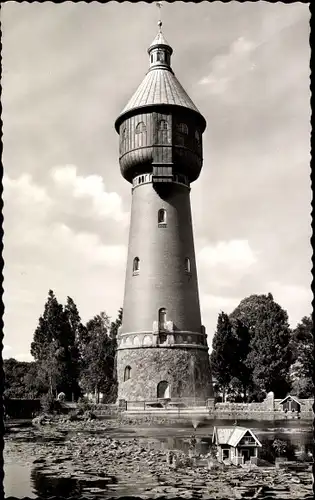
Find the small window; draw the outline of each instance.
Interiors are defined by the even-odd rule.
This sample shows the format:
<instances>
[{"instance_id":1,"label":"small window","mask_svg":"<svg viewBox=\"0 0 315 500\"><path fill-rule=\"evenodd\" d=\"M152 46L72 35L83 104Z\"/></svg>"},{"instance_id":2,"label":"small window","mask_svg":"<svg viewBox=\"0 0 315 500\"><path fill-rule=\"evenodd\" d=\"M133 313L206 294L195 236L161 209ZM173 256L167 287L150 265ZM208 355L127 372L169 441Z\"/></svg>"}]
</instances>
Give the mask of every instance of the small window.
<instances>
[{"instance_id":1,"label":"small window","mask_svg":"<svg viewBox=\"0 0 315 500\"><path fill-rule=\"evenodd\" d=\"M160 308L159 311L159 327L160 329L164 329L166 324L166 309L164 308Z\"/></svg>"},{"instance_id":2,"label":"small window","mask_svg":"<svg viewBox=\"0 0 315 500\"><path fill-rule=\"evenodd\" d=\"M151 54L151 64L153 61L153 54Z\"/></svg>"},{"instance_id":3,"label":"small window","mask_svg":"<svg viewBox=\"0 0 315 500\"><path fill-rule=\"evenodd\" d=\"M157 53L157 61L162 62L164 62L165 58L164 57L164 52L160 51L158 52Z\"/></svg>"},{"instance_id":4,"label":"small window","mask_svg":"<svg viewBox=\"0 0 315 500\"><path fill-rule=\"evenodd\" d=\"M188 126L184 123L179 123L177 127L178 132L182 133L180 134L188 135Z\"/></svg>"},{"instance_id":5,"label":"small window","mask_svg":"<svg viewBox=\"0 0 315 500\"><path fill-rule=\"evenodd\" d=\"M135 257L133 263L133 274L135 274L139 272L140 268L140 259L137 257Z\"/></svg>"},{"instance_id":6,"label":"small window","mask_svg":"<svg viewBox=\"0 0 315 500\"><path fill-rule=\"evenodd\" d=\"M160 209L158 212L158 224L166 224L166 210L164 209Z\"/></svg>"},{"instance_id":7,"label":"small window","mask_svg":"<svg viewBox=\"0 0 315 500\"><path fill-rule=\"evenodd\" d=\"M168 130L168 125L166 120L160 120L158 126L159 130Z\"/></svg>"},{"instance_id":8,"label":"small window","mask_svg":"<svg viewBox=\"0 0 315 500\"><path fill-rule=\"evenodd\" d=\"M146 127L144 121L143 123L142 121L138 123L135 130L136 134L139 134L146 131Z\"/></svg>"},{"instance_id":9,"label":"small window","mask_svg":"<svg viewBox=\"0 0 315 500\"><path fill-rule=\"evenodd\" d=\"M121 151L123 151L124 150L126 146L126 142L127 136L126 128L123 128L121 134L121 145L120 143Z\"/></svg>"},{"instance_id":10,"label":"small window","mask_svg":"<svg viewBox=\"0 0 315 500\"><path fill-rule=\"evenodd\" d=\"M190 260L187 256L185 259L185 270L187 273L191 273L191 265Z\"/></svg>"},{"instance_id":11,"label":"small window","mask_svg":"<svg viewBox=\"0 0 315 500\"><path fill-rule=\"evenodd\" d=\"M197 129L195 132L195 138L198 143L200 142L200 133Z\"/></svg>"},{"instance_id":12,"label":"small window","mask_svg":"<svg viewBox=\"0 0 315 500\"><path fill-rule=\"evenodd\" d=\"M130 379L131 377L131 368L130 366L126 366L124 372L124 381L126 381Z\"/></svg>"}]
</instances>

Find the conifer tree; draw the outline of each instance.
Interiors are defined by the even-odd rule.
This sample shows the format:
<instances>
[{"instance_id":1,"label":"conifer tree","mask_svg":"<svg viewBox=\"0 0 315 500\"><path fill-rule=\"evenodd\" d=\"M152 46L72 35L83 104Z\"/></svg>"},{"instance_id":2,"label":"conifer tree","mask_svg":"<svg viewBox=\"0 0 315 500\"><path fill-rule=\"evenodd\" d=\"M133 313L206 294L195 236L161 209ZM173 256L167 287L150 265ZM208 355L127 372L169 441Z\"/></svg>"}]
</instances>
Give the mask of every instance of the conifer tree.
<instances>
[{"instance_id":1,"label":"conifer tree","mask_svg":"<svg viewBox=\"0 0 315 500\"><path fill-rule=\"evenodd\" d=\"M230 383L235 372L235 354L236 346L235 337L233 333L232 325L227 314L221 312L218 317L217 328L214 336L212 345L213 349L210 358L213 376L217 379L219 385L223 392L223 397L224 399Z\"/></svg>"},{"instance_id":2,"label":"conifer tree","mask_svg":"<svg viewBox=\"0 0 315 500\"><path fill-rule=\"evenodd\" d=\"M60 357L62 353L59 344L59 340L62 336L64 329L64 318L62 305L58 303L53 291L50 289L44 309L44 313L39 319L38 327L36 328L31 346L31 353L37 363L38 378L47 386L47 390L53 395L57 393L57 387L61 380L61 374Z\"/></svg>"}]
</instances>

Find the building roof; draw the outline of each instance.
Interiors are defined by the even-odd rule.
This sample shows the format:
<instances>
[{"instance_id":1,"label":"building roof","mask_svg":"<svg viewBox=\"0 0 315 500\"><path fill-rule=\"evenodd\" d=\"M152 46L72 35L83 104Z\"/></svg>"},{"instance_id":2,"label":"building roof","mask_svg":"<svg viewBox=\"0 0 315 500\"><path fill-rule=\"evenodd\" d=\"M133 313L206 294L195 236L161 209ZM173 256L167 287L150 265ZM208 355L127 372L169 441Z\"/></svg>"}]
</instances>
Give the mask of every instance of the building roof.
<instances>
[{"instance_id":1,"label":"building roof","mask_svg":"<svg viewBox=\"0 0 315 500\"><path fill-rule=\"evenodd\" d=\"M172 52L172 49L170 45L165 38L161 30L159 30L158 34L150 45L148 49L149 52L153 47L154 47L158 45L164 45L169 47ZM159 27L161 26L163 25L159 25Z\"/></svg>"},{"instance_id":2,"label":"building roof","mask_svg":"<svg viewBox=\"0 0 315 500\"><path fill-rule=\"evenodd\" d=\"M169 69L159 67L151 70L147 73L144 79L123 110L121 114L122 115L131 110L137 108L150 105L165 104L177 105L189 108L199 113L197 108L192 101L175 76Z\"/></svg>"},{"instance_id":3,"label":"building roof","mask_svg":"<svg viewBox=\"0 0 315 500\"><path fill-rule=\"evenodd\" d=\"M214 427L213 437L215 437L216 443L220 445L225 444L229 445L233 447L236 447L246 433L249 432L252 436L256 442L257 446L263 446L253 432L248 428L237 426L222 426L220 427Z\"/></svg>"},{"instance_id":4,"label":"building roof","mask_svg":"<svg viewBox=\"0 0 315 500\"><path fill-rule=\"evenodd\" d=\"M133 111L150 106L161 105L166 105L179 106L191 110L199 115L204 124L204 128L207 126L204 118L177 79L171 67L170 59L160 64L155 62L151 64L149 70L140 84L118 117L115 123L116 130L118 131L120 123L123 121L125 115ZM173 50L165 39L163 34L160 28L159 32L151 44L148 50L149 53L155 49L163 50L171 54Z\"/></svg>"},{"instance_id":5,"label":"building roof","mask_svg":"<svg viewBox=\"0 0 315 500\"><path fill-rule=\"evenodd\" d=\"M288 395L284 398L284 399L279 402L279 404L281 404L285 402L286 400L290 398L296 402L296 403L301 404L299 400L295 397L290 395L290 394Z\"/></svg>"}]
</instances>

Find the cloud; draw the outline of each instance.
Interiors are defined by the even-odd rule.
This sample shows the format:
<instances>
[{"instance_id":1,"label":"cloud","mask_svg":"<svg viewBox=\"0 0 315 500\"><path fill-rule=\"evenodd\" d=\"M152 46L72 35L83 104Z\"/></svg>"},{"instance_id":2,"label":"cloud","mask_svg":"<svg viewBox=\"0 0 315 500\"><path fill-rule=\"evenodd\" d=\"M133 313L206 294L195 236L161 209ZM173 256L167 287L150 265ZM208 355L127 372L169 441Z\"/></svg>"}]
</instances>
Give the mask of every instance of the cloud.
<instances>
[{"instance_id":1,"label":"cloud","mask_svg":"<svg viewBox=\"0 0 315 500\"><path fill-rule=\"evenodd\" d=\"M127 215L123 212L120 198L117 193L107 193L101 178L90 176L85 177L78 175L75 167L54 169L56 181L51 176L51 182L46 188L40 185L29 175L22 174L14 179L7 175L4 180L4 272L5 334L10 340L10 344L14 343L25 351L32 338L39 317L42 313L45 299L49 289L53 289L61 303L65 302L67 295L73 297L78 306L83 321L86 321L102 310L106 310L109 315L115 315L122 303L123 287L127 246L124 220ZM20 359L29 359L20 354ZM72 211L69 218L69 206ZM24 342L21 347L20 337Z\"/></svg>"},{"instance_id":2,"label":"cloud","mask_svg":"<svg viewBox=\"0 0 315 500\"><path fill-rule=\"evenodd\" d=\"M18 197L16 197L15 202L21 205L28 205L30 202L38 207L40 205L46 209L51 206L52 201L49 197L45 188L34 183L31 175L27 173L22 173L18 178L14 179L10 178L6 173L3 177L4 197L5 200L10 200L13 196L14 198L18 192Z\"/></svg>"},{"instance_id":3,"label":"cloud","mask_svg":"<svg viewBox=\"0 0 315 500\"><path fill-rule=\"evenodd\" d=\"M208 294L204 294L201 300L201 304L202 312L213 310L215 310L218 315L220 311L228 312L233 310L241 302L241 298L237 297L219 296Z\"/></svg>"},{"instance_id":4,"label":"cloud","mask_svg":"<svg viewBox=\"0 0 315 500\"><path fill-rule=\"evenodd\" d=\"M12 347L8 345L5 345L4 343L2 353L4 355L8 352L12 350Z\"/></svg>"},{"instance_id":5,"label":"cloud","mask_svg":"<svg viewBox=\"0 0 315 500\"><path fill-rule=\"evenodd\" d=\"M240 37L233 41L227 53L216 56L212 61L211 66L211 70L209 74L201 79L198 83L201 85L207 85L209 91L214 94L220 94L226 91L229 84L231 82L239 76L248 71L251 71L256 67L251 59L251 55L256 47L255 43L243 37Z\"/></svg>"},{"instance_id":6,"label":"cloud","mask_svg":"<svg viewBox=\"0 0 315 500\"><path fill-rule=\"evenodd\" d=\"M34 360L33 356L29 353L19 353L14 356L14 357L17 361L21 361L30 362L34 361Z\"/></svg>"},{"instance_id":7,"label":"cloud","mask_svg":"<svg viewBox=\"0 0 315 500\"><path fill-rule=\"evenodd\" d=\"M91 215L102 218L110 217L117 221L126 223L128 220L128 213L123 212L122 205L122 198L115 192L106 192L102 177L98 175L81 176L77 174L77 168L73 165L64 165L66 166L57 167L51 172L51 176L55 184L62 192L70 197L70 199L85 201L88 203L91 210Z\"/></svg>"},{"instance_id":8,"label":"cloud","mask_svg":"<svg viewBox=\"0 0 315 500\"><path fill-rule=\"evenodd\" d=\"M202 248L198 253L197 258L201 265L209 268L220 266L228 267L235 270L239 270L246 269L257 262L257 253L252 250L247 240L232 240L228 241L220 241L214 245L209 245Z\"/></svg>"}]
</instances>

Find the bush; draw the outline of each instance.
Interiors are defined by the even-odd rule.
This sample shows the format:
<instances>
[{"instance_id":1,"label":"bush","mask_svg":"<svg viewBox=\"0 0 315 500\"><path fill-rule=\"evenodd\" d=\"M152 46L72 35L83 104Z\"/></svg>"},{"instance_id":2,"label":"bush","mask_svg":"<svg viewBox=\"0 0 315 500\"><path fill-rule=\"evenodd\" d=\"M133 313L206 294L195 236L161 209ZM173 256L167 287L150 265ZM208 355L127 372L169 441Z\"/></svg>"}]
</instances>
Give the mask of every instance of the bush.
<instances>
[{"instance_id":1,"label":"bush","mask_svg":"<svg viewBox=\"0 0 315 500\"><path fill-rule=\"evenodd\" d=\"M90 410L86 410L88 411L85 411L83 417L84 419L95 420L97 418L94 412Z\"/></svg>"},{"instance_id":2,"label":"bush","mask_svg":"<svg viewBox=\"0 0 315 500\"><path fill-rule=\"evenodd\" d=\"M70 422L79 420L79 416L77 411L73 410L68 414L68 419Z\"/></svg>"},{"instance_id":3,"label":"bush","mask_svg":"<svg viewBox=\"0 0 315 500\"><path fill-rule=\"evenodd\" d=\"M77 406L78 413L83 415L86 411L90 411L92 409L93 405L89 402L87 398L81 397L83 398L79 398Z\"/></svg>"}]
</instances>

